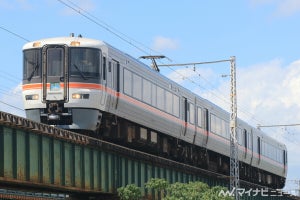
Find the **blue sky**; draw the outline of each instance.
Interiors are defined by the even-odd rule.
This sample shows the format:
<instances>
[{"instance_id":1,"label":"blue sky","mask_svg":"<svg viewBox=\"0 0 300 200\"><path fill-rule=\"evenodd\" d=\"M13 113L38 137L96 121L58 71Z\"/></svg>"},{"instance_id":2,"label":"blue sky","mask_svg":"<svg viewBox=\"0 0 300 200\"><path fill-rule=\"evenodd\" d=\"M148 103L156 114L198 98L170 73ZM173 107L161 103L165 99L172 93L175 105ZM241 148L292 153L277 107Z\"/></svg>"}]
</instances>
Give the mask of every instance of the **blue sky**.
<instances>
[{"instance_id":1,"label":"blue sky","mask_svg":"<svg viewBox=\"0 0 300 200\"><path fill-rule=\"evenodd\" d=\"M299 52L300 18L300 0L246 0L242 1L234 0L221 1L217 0L206 1L202 0L173 1L169 0L162 1L156 0L149 1L89 0L0 0L0 57L1 61L0 72L0 101L23 109L20 93L20 86L22 74L22 46L27 42L5 30L8 30L19 35L27 40L35 40L48 37L67 36L72 32L76 35L81 34L86 37L103 40L136 58L146 54L162 54L170 58L162 60L160 64L197 62L227 59L231 56L237 57L238 116L253 125L262 124L291 124L300 122L300 56ZM193 72L191 67L162 68L161 73L220 106L228 110L229 92L229 78L221 78L221 74L229 74L229 63L197 66L197 71ZM289 168L288 179L300 179L300 161L298 157L300 142L300 127L295 127L265 128L266 133L286 143L289 151ZM22 111L17 110L0 103L0 109L22 115ZM86 17L69 8L65 4L72 6L81 11ZM292 185L289 189L297 187Z\"/></svg>"}]
</instances>

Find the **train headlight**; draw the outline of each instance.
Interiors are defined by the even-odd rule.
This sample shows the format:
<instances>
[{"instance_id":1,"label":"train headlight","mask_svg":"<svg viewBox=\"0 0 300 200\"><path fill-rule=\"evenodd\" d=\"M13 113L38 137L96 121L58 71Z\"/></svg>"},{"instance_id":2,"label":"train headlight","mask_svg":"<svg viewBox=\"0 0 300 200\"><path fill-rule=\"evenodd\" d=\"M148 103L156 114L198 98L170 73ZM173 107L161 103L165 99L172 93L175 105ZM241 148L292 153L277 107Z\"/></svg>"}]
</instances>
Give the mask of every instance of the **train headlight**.
<instances>
[{"instance_id":1,"label":"train headlight","mask_svg":"<svg viewBox=\"0 0 300 200\"><path fill-rule=\"evenodd\" d=\"M85 94L73 93L72 96L73 99L89 99L89 94Z\"/></svg>"},{"instance_id":2,"label":"train headlight","mask_svg":"<svg viewBox=\"0 0 300 200\"><path fill-rule=\"evenodd\" d=\"M34 42L33 45L33 47L41 47L41 45L42 47L41 42Z\"/></svg>"},{"instance_id":3,"label":"train headlight","mask_svg":"<svg viewBox=\"0 0 300 200\"><path fill-rule=\"evenodd\" d=\"M38 94L35 94L31 95L26 95L25 98L27 100L38 100L39 99L39 95Z\"/></svg>"},{"instance_id":4,"label":"train headlight","mask_svg":"<svg viewBox=\"0 0 300 200\"><path fill-rule=\"evenodd\" d=\"M80 46L80 42L78 41L72 41L70 44L70 46Z\"/></svg>"}]
</instances>

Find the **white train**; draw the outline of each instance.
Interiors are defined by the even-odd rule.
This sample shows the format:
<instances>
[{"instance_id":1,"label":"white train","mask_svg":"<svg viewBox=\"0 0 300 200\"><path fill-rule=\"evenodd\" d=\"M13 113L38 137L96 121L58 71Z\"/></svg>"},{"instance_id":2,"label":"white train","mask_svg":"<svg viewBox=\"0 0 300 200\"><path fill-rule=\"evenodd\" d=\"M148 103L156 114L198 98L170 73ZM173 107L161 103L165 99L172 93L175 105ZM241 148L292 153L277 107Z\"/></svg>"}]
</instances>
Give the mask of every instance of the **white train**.
<instances>
[{"instance_id":1,"label":"white train","mask_svg":"<svg viewBox=\"0 0 300 200\"><path fill-rule=\"evenodd\" d=\"M27 43L23 48L23 97L27 118L43 123L55 125L62 128L86 133L138 149L226 174L229 174L229 157L230 153L229 140L229 114L212 103L200 97L158 73L136 59L102 41L71 36L67 37L43 39ZM238 119L240 178L252 182L276 188L284 188L287 171L287 150L285 145L267 136L257 129Z\"/></svg>"}]
</instances>

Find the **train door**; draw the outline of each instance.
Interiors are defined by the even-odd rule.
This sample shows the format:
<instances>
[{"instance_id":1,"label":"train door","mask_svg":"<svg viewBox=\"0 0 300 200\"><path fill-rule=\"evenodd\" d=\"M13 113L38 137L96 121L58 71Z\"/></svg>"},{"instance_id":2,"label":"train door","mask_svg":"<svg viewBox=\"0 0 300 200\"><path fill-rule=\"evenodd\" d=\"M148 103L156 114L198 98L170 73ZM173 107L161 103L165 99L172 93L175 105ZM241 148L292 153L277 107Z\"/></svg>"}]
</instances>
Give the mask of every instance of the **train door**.
<instances>
[{"instance_id":1,"label":"train door","mask_svg":"<svg viewBox=\"0 0 300 200\"><path fill-rule=\"evenodd\" d=\"M113 77L114 75L114 85L113 87L115 91L115 102L114 105L116 110L117 108L119 99L120 85L120 63L118 61L114 60L112 62L112 67L114 70Z\"/></svg>"},{"instance_id":2,"label":"train door","mask_svg":"<svg viewBox=\"0 0 300 200\"><path fill-rule=\"evenodd\" d=\"M108 100L109 109L112 110L116 109L118 104L118 98L120 89L120 85L119 81L120 77L120 66L119 62L113 59L111 61L110 59L108 63L107 74L107 85L109 89L109 95L110 93Z\"/></svg>"},{"instance_id":3,"label":"train door","mask_svg":"<svg viewBox=\"0 0 300 200\"><path fill-rule=\"evenodd\" d=\"M284 169L284 173L286 173L287 165L287 153L285 149L283 152L283 157Z\"/></svg>"},{"instance_id":4,"label":"train door","mask_svg":"<svg viewBox=\"0 0 300 200\"><path fill-rule=\"evenodd\" d=\"M258 161L258 165L260 163L261 157L261 152L262 154L261 149L261 138L259 137L257 137L257 147Z\"/></svg>"},{"instance_id":5,"label":"train door","mask_svg":"<svg viewBox=\"0 0 300 200\"><path fill-rule=\"evenodd\" d=\"M188 113L188 103L187 98L183 97L183 117L184 123L182 128L182 132L181 135L184 136L186 135L187 129Z\"/></svg>"},{"instance_id":6,"label":"train door","mask_svg":"<svg viewBox=\"0 0 300 200\"><path fill-rule=\"evenodd\" d=\"M203 146L206 147L208 142L209 136L209 112L207 108L203 109L203 121L204 129L205 133L204 131L205 139L203 141Z\"/></svg>"},{"instance_id":7,"label":"train door","mask_svg":"<svg viewBox=\"0 0 300 200\"><path fill-rule=\"evenodd\" d=\"M107 84L107 58L105 54L103 52L102 63L102 71L101 75L102 73L101 81L102 79L101 85L102 83L102 90L100 90L100 98L101 96L100 103L103 107L104 106L106 102L107 96L106 90Z\"/></svg>"},{"instance_id":8,"label":"train door","mask_svg":"<svg viewBox=\"0 0 300 200\"><path fill-rule=\"evenodd\" d=\"M253 150L254 152L253 145L254 147L253 142L254 142L253 139L253 129L251 129L251 131L249 133L249 145L250 153L249 151L250 155L250 163L252 166L253 156Z\"/></svg>"},{"instance_id":9,"label":"train door","mask_svg":"<svg viewBox=\"0 0 300 200\"><path fill-rule=\"evenodd\" d=\"M243 137L242 135L244 142L243 141L244 146L244 158L247 159L248 147L248 131L245 129L243 129Z\"/></svg>"},{"instance_id":10,"label":"train door","mask_svg":"<svg viewBox=\"0 0 300 200\"><path fill-rule=\"evenodd\" d=\"M42 76L42 100L44 103L51 104L50 102L63 103L67 102L69 97L68 90L68 82L69 78L68 71L68 50L67 46L63 45L47 45L42 48L43 56L43 62L42 67L43 65Z\"/></svg>"}]
</instances>

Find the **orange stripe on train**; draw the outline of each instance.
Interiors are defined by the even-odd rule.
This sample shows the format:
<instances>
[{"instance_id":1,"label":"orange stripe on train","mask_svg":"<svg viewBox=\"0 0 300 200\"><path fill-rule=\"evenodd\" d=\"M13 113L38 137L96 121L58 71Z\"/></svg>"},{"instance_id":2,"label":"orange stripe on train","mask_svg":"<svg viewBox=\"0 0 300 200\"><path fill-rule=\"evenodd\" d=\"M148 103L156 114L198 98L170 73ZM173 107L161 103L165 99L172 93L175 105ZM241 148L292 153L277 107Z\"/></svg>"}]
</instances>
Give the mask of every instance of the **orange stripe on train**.
<instances>
[{"instance_id":1,"label":"orange stripe on train","mask_svg":"<svg viewBox=\"0 0 300 200\"><path fill-rule=\"evenodd\" d=\"M73 82L69 83L69 88L79 88L90 89L103 90L103 86L101 84L87 83L80 83ZM27 90L42 89L42 83L36 83L32 84L26 84L22 86L23 91L24 90ZM64 83L60 83L60 87L62 88L64 87ZM50 83L47 83L47 89L51 88L50 87Z\"/></svg>"}]
</instances>

